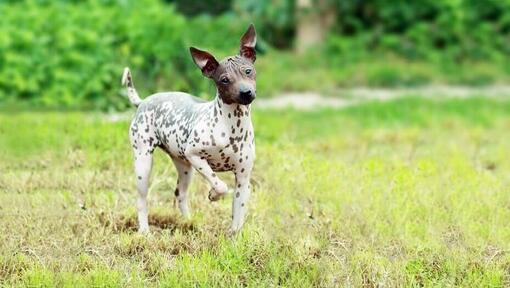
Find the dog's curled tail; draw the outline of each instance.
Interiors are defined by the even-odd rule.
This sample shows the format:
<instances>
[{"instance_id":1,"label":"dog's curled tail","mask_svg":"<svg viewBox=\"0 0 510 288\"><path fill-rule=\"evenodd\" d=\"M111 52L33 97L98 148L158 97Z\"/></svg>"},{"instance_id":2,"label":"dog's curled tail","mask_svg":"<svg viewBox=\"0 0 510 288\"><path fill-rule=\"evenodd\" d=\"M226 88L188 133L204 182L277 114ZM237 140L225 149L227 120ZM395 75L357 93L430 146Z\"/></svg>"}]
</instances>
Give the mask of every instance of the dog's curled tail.
<instances>
[{"instance_id":1,"label":"dog's curled tail","mask_svg":"<svg viewBox=\"0 0 510 288\"><path fill-rule=\"evenodd\" d=\"M134 106L138 107L142 101L139 96L134 86L132 78L131 73L128 67L127 66L124 70L121 83L127 88L128 96L128 97L130 101Z\"/></svg>"}]
</instances>

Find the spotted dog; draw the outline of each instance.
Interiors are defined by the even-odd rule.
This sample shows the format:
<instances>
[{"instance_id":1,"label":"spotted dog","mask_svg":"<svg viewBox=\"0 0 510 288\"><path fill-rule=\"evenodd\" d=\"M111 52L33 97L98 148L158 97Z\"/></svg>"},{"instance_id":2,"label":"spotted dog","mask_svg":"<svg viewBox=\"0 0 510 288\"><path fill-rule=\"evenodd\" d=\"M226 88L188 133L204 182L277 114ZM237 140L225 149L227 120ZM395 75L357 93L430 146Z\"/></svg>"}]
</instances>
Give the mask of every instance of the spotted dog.
<instances>
[{"instance_id":1,"label":"spotted dog","mask_svg":"<svg viewBox=\"0 0 510 288\"><path fill-rule=\"evenodd\" d=\"M255 47L256 41L256 30L252 24L241 38L239 55L228 57L220 62L207 52L191 47L190 51L193 61L201 70L203 75L213 80L217 88L216 98L209 102L182 92L167 92L157 93L141 100L135 88L130 71L126 67L121 82L127 89L130 101L137 109L130 126L130 139L134 153L134 164L138 194L137 207L138 212L139 232L144 233L149 232L147 198L154 149L160 148L170 156L178 172L178 178L175 193L179 208L184 217L190 217L187 193L194 169L203 176L212 187L209 193L209 200L216 201L228 193L227 185L219 178L216 172L231 171L235 174L235 189L233 197L231 233L237 232L243 225L250 193L250 177L255 157L254 131L250 117L250 106L256 95L256 72L253 64L256 59Z\"/></svg>"}]
</instances>

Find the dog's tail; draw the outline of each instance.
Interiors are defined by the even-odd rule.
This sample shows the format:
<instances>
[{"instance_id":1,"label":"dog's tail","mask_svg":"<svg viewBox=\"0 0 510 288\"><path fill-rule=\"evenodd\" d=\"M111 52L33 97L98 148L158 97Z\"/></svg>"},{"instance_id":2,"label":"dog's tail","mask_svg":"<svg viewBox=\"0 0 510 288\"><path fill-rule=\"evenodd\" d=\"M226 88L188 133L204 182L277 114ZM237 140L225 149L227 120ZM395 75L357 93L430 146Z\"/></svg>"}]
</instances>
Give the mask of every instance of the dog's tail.
<instances>
[{"instance_id":1,"label":"dog's tail","mask_svg":"<svg viewBox=\"0 0 510 288\"><path fill-rule=\"evenodd\" d=\"M131 73L128 67L127 66L124 70L122 78L122 85L126 87L128 93L128 97L131 103L136 107L138 107L142 101L139 96L134 86L132 79Z\"/></svg>"}]
</instances>

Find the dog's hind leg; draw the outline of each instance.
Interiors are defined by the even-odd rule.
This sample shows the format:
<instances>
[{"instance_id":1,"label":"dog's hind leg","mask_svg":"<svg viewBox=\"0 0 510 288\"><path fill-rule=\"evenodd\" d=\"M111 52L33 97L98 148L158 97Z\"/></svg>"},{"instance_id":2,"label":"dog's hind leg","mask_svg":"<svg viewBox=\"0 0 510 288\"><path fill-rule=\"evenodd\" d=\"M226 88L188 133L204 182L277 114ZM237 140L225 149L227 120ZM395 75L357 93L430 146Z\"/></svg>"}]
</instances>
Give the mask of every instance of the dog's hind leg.
<instances>
[{"instance_id":1,"label":"dog's hind leg","mask_svg":"<svg viewBox=\"0 0 510 288\"><path fill-rule=\"evenodd\" d=\"M149 181L152 165L153 158L152 151L148 151L142 152L135 150L135 171L138 194L137 207L138 213L139 233L149 233L148 217L147 196L149 188Z\"/></svg>"},{"instance_id":2,"label":"dog's hind leg","mask_svg":"<svg viewBox=\"0 0 510 288\"><path fill-rule=\"evenodd\" d=\"M177 170L178 174L177 186L175 190L175 194L178 204L180 210L182 214L185 218L190 218L190 213L188 205L189 205L188 201L187 192L190 182L191 182L193 170L191 165L180 161L176 159L172 158L172 160Z\"/></svg>"}]
</instances>

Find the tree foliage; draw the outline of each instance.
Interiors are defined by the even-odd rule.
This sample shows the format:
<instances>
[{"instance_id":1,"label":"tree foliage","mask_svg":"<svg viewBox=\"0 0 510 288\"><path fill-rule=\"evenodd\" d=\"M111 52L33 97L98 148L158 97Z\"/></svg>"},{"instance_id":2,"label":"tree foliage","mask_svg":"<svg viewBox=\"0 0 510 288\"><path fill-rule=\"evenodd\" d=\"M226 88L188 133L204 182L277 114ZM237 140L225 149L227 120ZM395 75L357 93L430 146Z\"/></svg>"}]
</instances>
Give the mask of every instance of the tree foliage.
<instances>
[{"instance_id":1,"label":"tree foliage","mask_svg":"<svg viewBox=\"0 0 510 288\"><path fill-rule=\"evenodd\" d=\"M232 0L231 9L224 13L226 7L214 8L217 0L205 1L208 5L189 6L191 17L185 17L178 9L185 5L184 1L142 0L135 1L125 0L3 0L0 5L0 102L15 102L22 100L38 107L68 107L114 109L124 109L128 104L120 93L119 77L124 66L130 66L133 70L137 87L143 92L173 89L194 93L213 90L211 84L203 80L190 60L187 50L190 45L211 49L220 57L233 53L237 50L226 38L243 33L247 23L254 22L260 35L259 43L267 42L276 49L292 47L297 19L295 0L257 1ZM422 0L418 1L348 0L310 0L315 1L327 1L327 5L311 6L309 13L324 13L316 7L328 7L336 12L336 20L323 47L330 63L338 63L347 59L360 59L377 50L394 53L408 59L457 63L466 60L490 60L503 63L510 52L510 0ZM288 71L281 71L281 75L273 75L274 79L283 78ZM282 57L275 57L275 61L281 61Z\"/></svg>"}]
</instances>

